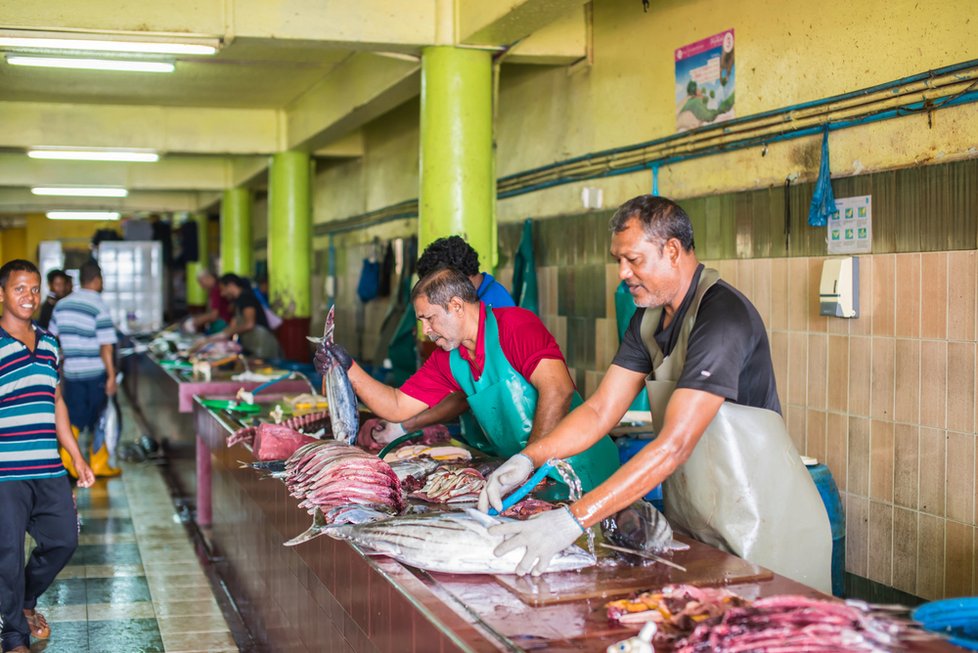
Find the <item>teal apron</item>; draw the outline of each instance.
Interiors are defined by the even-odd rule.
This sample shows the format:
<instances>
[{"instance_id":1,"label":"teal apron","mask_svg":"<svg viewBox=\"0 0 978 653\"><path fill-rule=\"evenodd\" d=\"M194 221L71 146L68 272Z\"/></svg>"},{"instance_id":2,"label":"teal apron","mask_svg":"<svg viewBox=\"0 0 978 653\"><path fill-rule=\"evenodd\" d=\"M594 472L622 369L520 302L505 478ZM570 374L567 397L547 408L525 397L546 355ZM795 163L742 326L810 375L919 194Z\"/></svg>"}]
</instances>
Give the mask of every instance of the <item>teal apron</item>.
<instances>
[{"instance_id":1,"label":"teal apron","mask_svg":"<svg viewBox=\"0 0 978 653\"><path fill-rule=\"evenodd\" d=\"M485 452L508 459L525 448L532 429L538 395L536 388L514 369L506 358L499 341L497 324L491 308L487 306L483 337L485 358L484 369L478 381L473 378L471 365L462 358L457 348L450 353L450 363L452 374L467 397L470 408L481 428L466 432L467 443ZM583 491L588 492L602 483L619 468L618 449L607 435L587 450L567 459L580 479ZM567 489L555 471L550 476L559 483L558 497L553 495L547 498L567 498ZM571 403L571 410L584 403L576 390Z\"/></svg>"}]
</instances>

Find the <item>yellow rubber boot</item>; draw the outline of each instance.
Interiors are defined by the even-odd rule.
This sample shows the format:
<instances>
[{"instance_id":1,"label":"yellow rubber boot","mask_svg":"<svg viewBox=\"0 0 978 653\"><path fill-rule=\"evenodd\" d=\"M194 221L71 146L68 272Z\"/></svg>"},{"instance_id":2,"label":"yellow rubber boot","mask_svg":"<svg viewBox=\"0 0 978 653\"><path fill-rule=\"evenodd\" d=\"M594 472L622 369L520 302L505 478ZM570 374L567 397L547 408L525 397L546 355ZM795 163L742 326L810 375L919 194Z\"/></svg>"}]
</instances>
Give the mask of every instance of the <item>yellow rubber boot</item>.
<instances>
[{"instance_id":1,"label":"yellow rubber boot","mask_svg":"<svg viewBox=\"0 0 978 653\"><path fill-rule=\"evenodd\" d=\"M59 447L59 452L64 466L72 478L77 479L78 475L74 467L71 457L63 447ZM72 425L71 430L76 442L78 441L79 433L78 429Z\"/></svg>"},{"instance_id":2,"label":"yellow rubber boot","mask_svg":"<svg viewBox=\"0 0 978 653\"><path fill-rule=\"evenodd\" d=\"M90 466L93 472L96 477L113 477L121 474L122 469L111 467L109 459L109 453L104 443L99 450L90 454Z\"/></svg>"}]
</instances>

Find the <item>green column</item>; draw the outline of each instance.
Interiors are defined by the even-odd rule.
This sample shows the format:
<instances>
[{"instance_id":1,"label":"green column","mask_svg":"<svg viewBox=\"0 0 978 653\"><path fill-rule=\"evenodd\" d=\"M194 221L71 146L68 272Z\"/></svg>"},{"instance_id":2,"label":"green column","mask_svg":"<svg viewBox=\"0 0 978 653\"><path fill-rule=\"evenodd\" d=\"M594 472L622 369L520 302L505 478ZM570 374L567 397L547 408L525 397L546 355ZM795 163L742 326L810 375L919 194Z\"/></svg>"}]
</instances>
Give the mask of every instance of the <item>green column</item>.
<instances>
[{"instance_id":1,"label":"green column","mask_svg":"<svg viewBox=\"0 0 978 653\"><path fill-rule=\"evenodd\" d=\"M269 302L281 318L309 317L311 300L310 282L311 235L310 156L304 152L288 151L275 154L272 159L269 176L268 247Z\"/></svg>"},{"instance_id":2,"label":"green column","mask_svg":"<svg viewBox=\"0 0 978 653\"><path fill-rule=\"evenodd\" d=\"M232 273L248 277L253 274L252 253L252 197L250 191L244 187L225 190L222 203L220 221L220 238L221 274Z\"/></svg>"},{"instance_id":3,"label":"green column","mask_svg":"<svg viewBox=\"0 0 978 653\"><path fill-rule=\"evenodd\" d=\"M479 254L483 270L492 270L497 255L493 247L495 229L493 165L492 85L492 65L490 52L444 46L423 48L421 85L419 243L421 249L437 238L455 234L462 235Z\"/></svg>"},{"instance_id":4,"label":"green column","mask_svg":"<svg viewBox=\"0 0 978 653\"><path fill-rule=\"evenodd\" d=\"M188 262L186 266L186 281L187 303L191 306L206 306L208 299L207 294L197 281L197 274L208 265L208 242L207 219L206 214L192 214L188 219L195 222L197 227L198 255L198 260Z\"/></svg>"}]
</instances>

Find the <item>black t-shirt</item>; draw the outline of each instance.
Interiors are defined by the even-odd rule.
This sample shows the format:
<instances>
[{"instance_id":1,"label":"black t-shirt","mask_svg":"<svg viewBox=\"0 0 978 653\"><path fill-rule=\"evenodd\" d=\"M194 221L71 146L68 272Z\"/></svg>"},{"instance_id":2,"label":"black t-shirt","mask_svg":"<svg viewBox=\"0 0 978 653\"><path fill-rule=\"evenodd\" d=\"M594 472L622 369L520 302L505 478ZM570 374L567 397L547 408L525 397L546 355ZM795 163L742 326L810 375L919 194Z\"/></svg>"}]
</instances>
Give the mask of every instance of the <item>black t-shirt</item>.
<instances>
[{"instance_id":1,"label":"black t-shirt","mask_svg":"<svg viewBox=\"0 0 978 653\"><path fill-rule=\"evenodd\" d=\"M768 409L781 413L768 340L762 320L756 309L746 297L721 279L709 289L703 297L688 343L685 364L676 387L700 390L721 396L736 404ZM639 308L632 319L612 364L648 375L652 370L651 357L641 338L641 323L646 310ZM665 355L669 355L675 345L681 324L693 299L703 265L697 270L686 296L670 326L663 331L661 321L654 338Z\"/></svg>"},{"instance_id":2,"label":"black t-shirt","mask_svg":"<svg viewBox=\"0 0 978 653\"><path fill-rule=\"evenodd\" d=\"M252 290L247 288L243 288L239 296L235 301L235 305L238 311L243 315L245 308L253 308L255 311L255 323L266 328L270 328L263 307Z\"/></svg>"},{"instance_id":3,"label":"black t-shirt","mask_svg":"<svg viewBox=\"0 0 978 653\"><path fill-rule=\"evenodd\" d=\"M53 310L58 300L53 295L49 295L43 304L37 322L39 326L47 331L53 312Z\"/></svg>"}]
</instances>

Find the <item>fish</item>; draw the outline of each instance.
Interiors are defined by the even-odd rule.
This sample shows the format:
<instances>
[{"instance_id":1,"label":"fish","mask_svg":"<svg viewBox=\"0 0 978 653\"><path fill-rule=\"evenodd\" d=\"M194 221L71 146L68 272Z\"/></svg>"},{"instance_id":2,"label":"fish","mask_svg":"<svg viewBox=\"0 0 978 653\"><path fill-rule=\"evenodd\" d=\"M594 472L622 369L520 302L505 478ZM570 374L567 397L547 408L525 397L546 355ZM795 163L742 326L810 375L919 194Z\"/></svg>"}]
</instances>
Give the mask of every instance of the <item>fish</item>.
<instances>
[{"instance_id":1,"label":"fish","mask_svg":"<svg viewBox=\"0 0 978 653\"><path fill-rule=\"evenodd\" d=\"M306 337L312 342L317 343L318 347L314 357L314 365L323 378L322 392L327 398L330 421L333 438L351 444L355 443L359 428L359 415L357 399L346 370L336 360L331 351L334 344L334 306L329 309L326 319L322 338Z\"/></svg>"},{"instance_id":2,"label":"fish","mask_svg":"<svg viewBox=\"0 0 978 653\"><path fill-rule=\"evenodd\" d=\"M361 524L390 517L389 513L358 505L342 506L330 509L325 512L320 508L315 509L311 526L303 533L285 542L284 546L292 547L314 539L325 533L329 529L345 524Z\"/></svg>"},{"instance_id":3,"label":"fish","mask_svg":"<svg viewBox=\"0 0 978 653\"><path fill-rule=\"evenodd\" d=\"M440 512L398 517L357 525L342 525L327 530L329 536L354 543L372 555L386 555L404 564L429 571L460 574L514 574L525 552L521 548L498 557L492 552L503 541L503 537L490 534L488 528L505 520L492 517L473 509L466 509L462 512ZM595 556L575 545L571 545L554 556L547 573L582 569L596 564Z\"/></svg>"}]
</instances>

